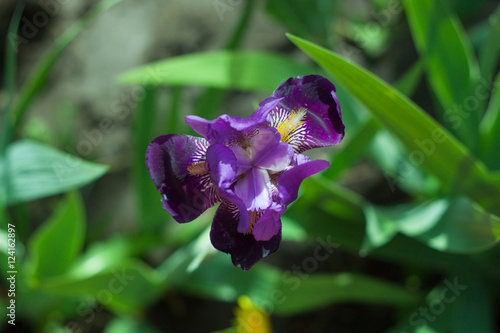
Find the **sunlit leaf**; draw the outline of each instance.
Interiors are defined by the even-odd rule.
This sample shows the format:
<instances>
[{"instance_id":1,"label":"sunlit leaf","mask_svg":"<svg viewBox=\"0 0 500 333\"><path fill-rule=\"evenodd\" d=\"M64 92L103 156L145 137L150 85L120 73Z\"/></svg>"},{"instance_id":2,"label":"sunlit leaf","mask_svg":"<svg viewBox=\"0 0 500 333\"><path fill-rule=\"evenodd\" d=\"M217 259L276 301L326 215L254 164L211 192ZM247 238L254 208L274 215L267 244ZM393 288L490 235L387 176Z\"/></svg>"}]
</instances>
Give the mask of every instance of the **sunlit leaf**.
<instances>
[{"instance_id":1,"label":"sunlit leaf","mask_svg":"<svg viewBox=\"0 0 500 333\"><path fill-rule=\"evenodd\" d=\"M144 333L157 333L162 332L156 328L152 325L146 322L142 322L128 317L120 317L116 318L109 323L104 330L103 333L135 333L139 332Z\"/></svg>"},{"instance_id":2,"label":"sunlit leaf","mask_svg":"<svg viewBox=\"0 0 500 333\"><path fill-rule=\"evenodd\" d=\"M382 246L391 240L397 232L416 238L436 250L457 253L470 253L484 250L497 244L500 239L500 218L485 211L465 198L444 198L425 203L417 206L409 205L404 205L392 207L382 207L366 206L367 228L365 243L365 249Z\"/></svg>"},{"instance_id":3,"label":"sunlit leaf","mask_svg":"<svg viewBox=\"0 0 500 333\"><path fill-rule=\"evenodd\" d=\"M450 192L467 194L486 208L496 213L500 213L500 188L493 183L491 175L487 172L486 167L479 161L458 141L416 105L399 92L367 71L354 64L327 50L290 34L289 37L294 43L334 76L343 85L366 105L373 115L403 143L409 153L409 161L438 178L444 190Z\"/></svg>"},{"instance_id":4,"label":"sunlit leaf","mask_svg":"<svg viewBox=\"0 0 500 333\"><path fill-rule=\"evenodd\" d=\"M107 171L107 166L86 161L43 144L28 140L22 140L9 145L6 158L0 161L0 179L2 179L0 186L7 195L7 204L13 204L32 200L64 192L78 188L91 182L103 175Z\"/></svg>"},{"instance_id":5,"label":"sunlit leaf","mask_svg":"<svg viewBox=\"0 0 500 333\"><path fill-rule=\"evenodd\" d=\"M372 303L405 307L413 304L419 300L418 294L412 293L399 286L361 275L347 273L327 275L321 274L300 275L289 270L282 271L259 263L246 273L226 262L227 256L218 254L176 284L177 287L189 293L224 301L235 301L239 295L248 295L260 306L268 311L287 315L311 311L333 303L350 302Z\"/></svg>"},{"instance_id":6,"label":"sunlit leaf","mask_svg":"<svg viewBox=\"0 0 500 333\"><path fill-rule=\"evenodd\" d=\"M418 303L420 296L416 293L411 292L400 286L370 277L351 273L306 275L307 277L289 271L285 271L282 276L282 282L275 292L275 309L276 313L290 315L314 310L327 305L335 303L350 302L397 306L401 308L407 307Z\"/></svg>"},{"instance_id":7,"label":"sunlit leaf","mask_svg":"<svg viewBox=\"0 0 500 333\"><path fill-rule=\"evenodd\" d=\"M176 86L189 85L228 89L233 89L270 92L274 90L278 85L291 76L310 74L316 72L311 67L301 64L286 57L269 53L242 51L217 51L212 52L193 54L171 58L152 63L132 70L121 75L119 79L120 83L151 85L151 86L172 85Z\"/></svg>"},{"instance_id":8,"label":"sunlit leaf","mask_svg":"<svg viewBox=\"0 0 500 333\"><path fill-rule=\"evenodd\" d=\"M500 170L500 154L498 153L500 150L500 72L495 79L494 88L486 113L481 123L480 130L481 135L480 140L481 145L480 149L481 157L490 168L494 170Z\"/></svg>"},{"instance_id":9,"label":"sunlit leaf","mask_svg":"<svg viewBox=\"0 0 500 333\"><path fill-rule=\"evenodd\" d=\"M128 314L135 313L153 301L161 290L157 274L147 265L137 260L127 259L127 260L105 267L105 269L93 275L81 276L77 274L68 274L45 280L36 287L40 290L57 295L77 296L93 300L96 305L100 304L113 311L120 314Z\"/></svg>"},{"instance_id":10,"label":"sunlit leaf","mask_svg":"<svg viewBox=\"0 0 500 333\"><path fill-rule=\"evenodd\" d=\"M414 41L424 63L430 83L446 113L441 115L444 122L468 147L474 149L477 138L477 128L482 111L469 112L466 120L457 110L457 106L463 106L466 99L473 93L479 74L479 68L469 41L465 32L457 18L451 15L441 0L405 0L403 2L408 18ZM461 120L459 125L457 120L452 119L457 117Z\"/></svg>"},{"instance_id":11,"label":"sunlit leaf","mask_svg":"<svg viewBox=\"0 0 500 333\"><path fill-rule=\"evenodd\" d=\"M54 213L49 220L44 223L33 235L29 243L28 250L33 268L33 276L37 279L42 279L63 274L73 263L73 262L82 249L85 237L85 218L82 200L77 192L71 192Z\"/></svg>"}]
</instances>

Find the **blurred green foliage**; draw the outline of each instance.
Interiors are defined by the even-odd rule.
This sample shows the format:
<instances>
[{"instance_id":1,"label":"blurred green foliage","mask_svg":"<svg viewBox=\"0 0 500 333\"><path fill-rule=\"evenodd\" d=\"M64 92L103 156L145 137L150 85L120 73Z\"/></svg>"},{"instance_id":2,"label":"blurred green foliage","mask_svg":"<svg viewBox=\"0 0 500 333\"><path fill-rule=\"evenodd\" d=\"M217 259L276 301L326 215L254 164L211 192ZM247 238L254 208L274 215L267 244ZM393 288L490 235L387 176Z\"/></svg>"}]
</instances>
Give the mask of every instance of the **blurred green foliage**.
<instances>
[{"instance_id":1,"label":"blurred green foliage","mask_svg":"<svg viewBox=\"0 0 500 333\"><path fill-rule=\"evenodd\" d=\"M288 54L239 49L256 7L249 0L223 50L178 56L143 65L119 76L118 83L139 85L144 94L133 115L131 166L136 213L133 231L102 240L87 233L86 208L79 189L106 174L109 167L65 153L47 144L59 138L55 134L44 143L33 141L43 123L22 131L28 108L42 91L60 54L85 28L119 0L100 2L96 8L60 36L16 94L16 51L10 42L6 48L5 92L0 157L0 258L3 278L7 278L8 224L14 222L20 233L16 239L17 299L17 318L44 332L80 332L105 307L111 318L103 332L159 332L155 325L144 320L144 313L165 296L176 292L222 302L234 302L240 295L247 295L272 315L290 316L315 311L335 303L385 305L395 309L394 327L387 332L494 332L499 297L500 181L500 94L499 55L500 7L475 27L467 30L462 22L481 10L487 2L431 0L372 0L371 17L361 12L346 13L339 1L267 0L264 11L291 33L286 37L314 62L306 63ZM329 254L338 251L400 266L404 276L393 282L360 269L343 272L316 272L319 259L311 255L299 265L308 275L262 262L246 273L232 266L229 258L211 248L208 232L213 212L209 211L190 224L178 226L162 208L143 161L148 142L165 132L184 132L179 105L186 86L202 87L196 105L196 115L211 118L225 103L228 91L268 93L288 77L314 73L325 75L336 84L346 127L346 138L329 157L333 168L303 183L299 200L290 207L283 219L283 240L321 246ZM349 58L378 58L397 46L393 25L406 26L420 58L391 85ZM401 202L375 203L341 184L344 176L366 161L383 176L390 190L405 193ZM51 215L41 226L33 227L22 217L30 202L59 194L50 205ZM412 97L423 81L434 108L425 111L421 100ZM159 101L167 86L170 102L165 119ZM10 33L16 31L22 10L20 6L12 18ZM149 254L162 252L160 265L152 264ZM316 264L307 272L306 260ZM428 286L421 284L438 275Z\"/></svg>"}]
</instances>

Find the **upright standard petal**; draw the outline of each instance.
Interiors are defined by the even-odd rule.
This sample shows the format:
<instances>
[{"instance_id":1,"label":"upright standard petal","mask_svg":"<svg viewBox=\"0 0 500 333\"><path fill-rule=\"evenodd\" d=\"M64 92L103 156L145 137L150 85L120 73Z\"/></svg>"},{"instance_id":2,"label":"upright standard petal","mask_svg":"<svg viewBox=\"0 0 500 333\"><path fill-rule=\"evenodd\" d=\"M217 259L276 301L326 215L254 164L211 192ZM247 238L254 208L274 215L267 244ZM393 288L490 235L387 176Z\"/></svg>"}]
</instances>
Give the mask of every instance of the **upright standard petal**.
<instances>
[{"instance_id":1,"label":"upright standard petal","mask_svg":"<svg viewBox=\"0 0 500 333\"><path fill-rule=\"evenodd\" d=\"M290 78L279 86L274 92L272 97L281 100L278 106L271 112L270 117L271 126L277 128L280 133L283 141L291 145L297 154L309 149L337 144L344 138L344 130L339 103L335 93L335 86L325 78L317 75L301 76Z\"/></svg>"},{"instance_id":2,"label":"upright standard petal","mask_svg":"<svg viewBox=\"0 0 500 333\"><path fill-rule=\"evenodd\" d=\"M158 137L149 145L146 154L146 163L149 173L161 196L163 206L174 218L178 222L182 223L191 221L197 217L205 210L221 200L212 183L209 175L205 168L205 155L208 145L204 139L192 137L193 136L171 134Z\"/></svg>"},{"instance_id":3,"label":"upright standard petal","mask_svg":"<svg viewBox=\"0 0 500 333\"><path fill-rule=\"evenodd\" d=\"M268 255L274 252L278 249L281 239L281 229L272 237L266 241L259 241L251 234L242 233L238 232L236 222L239 218L239 211L237 207L228 201L223 201L216 213L212 225L210 235L213 246L220 251L230 254L232 261L235 266L239 265L244 270L248 270L257 262Z\"/></svg>"},{"instance_id":4,"label":"upright standard petal","mask_svg":"<svg viewBox=\"0 0 500 333\"><path fill-rule=\"evenodd\" d=\"M268 118L271 111L276 108L281 99L279 98L272 98L262 102L257 110L248 118L233 117L225 114L220 116L214 120L207 120L197 116L186 116L185 119L188 124L196 132L204 137L211 144L219 143L228 146L246 146L249 137L251 137L257 129L266 127L269 123Z\"/></svg>"},{"instance_id":5,"label":"upright standard petal","mask_svg":"<svg viewBox=\"0 0 500 333\"><path fill-rule=\"evenodd\" d=\"M271 127L262 130L250 140L250 146L248 149L252 158L252 162L254 166L274 172L278 172L283 170L288 167L293 156L293 150L286 142L281 142L281 135L276 129Z\"/></svg>"}]
</instances>

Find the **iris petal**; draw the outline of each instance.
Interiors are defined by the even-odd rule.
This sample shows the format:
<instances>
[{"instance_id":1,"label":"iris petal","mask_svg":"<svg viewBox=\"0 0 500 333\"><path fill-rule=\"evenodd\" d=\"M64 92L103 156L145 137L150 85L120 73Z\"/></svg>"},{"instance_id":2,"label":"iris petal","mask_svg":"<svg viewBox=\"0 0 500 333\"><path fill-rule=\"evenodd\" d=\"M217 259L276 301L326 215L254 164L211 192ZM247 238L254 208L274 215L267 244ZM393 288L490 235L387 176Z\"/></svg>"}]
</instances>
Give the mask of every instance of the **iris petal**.
<instances>
[{"instance_id":1,"label":"iris petal","mask_svg":"<svg viewBox=\"0 0 500 333\"><path fill-rule=\"evenodd\" d=\"M231 149L221 144L213 144L207 150L206 157L211 179L214 184L216 184L218 192L221 197L234 203L242 212L239 219L235 221L239 229L246 231L250 226L250 217L249 213L246 209L246 204L235 192L233 184L237 175L237 160Z\"/></svg>"},{"instance_id":2,"label":"iris petal","mask_svg":"<svg viewBox=\"0 0 500 333\"><path fill-rule=\"evenodd\" d=\"M237 207L229 201L223 201L216 213L212 225L210 235L213 246L220 251L230 254L232 261L235 266L239 265L244 270L248 270L257 262L268 255L275 252L278 248L281 240L281 229L272 237L266 241L259 241L251 234L240 233L237 229L235 221L239 219L239 212Z\"/></svg>"},{"instance_id":3,"label":"iris petal","mask_svg":"<svg viewBox=\"0 0 500 333\"><path fill-rule=\"evenodd\" d=\"M259 108L248 118L233 117L224 114L213 120L207 120L197 116L186 116L184 120L192 127L194 131L201 135L211 144L219 143L226 145L233 145L244 142L257 129L266 127L269 123L268 118L271 111L276 108L282 98L272 98L261 102Z\"/></svg>"},{"instance_id":4,"label":"iris petal","mask_svg":"<svg viewBox=\"0 0 500 333\"><path fill-rule=\"evenodd\" d=\"M276 235L281 231L281 223L280 218L285 209L281 209L281 211L276 211L272 209L269 209L257 220L253 228L252 233L257 241L267 241ZM277 207L278 209L283 207Z\"/></svg>"},{"instance_id":5,"label":"iris petal","mask_svg":"<svg viewBox=\"0 0 500 333\"><path fill-rule=\"evenodd\" d=\"M262 211L270 207L272 203L269 173L267 171L257 168L252 168L247 175L238 181L235 186L235 190L236 194L245 204L247 211L253 211L255 210ZM241 231L245 232L246 230Z\"/></svg>"},{"instance_id":6,"label":"iris petal","mask_svg":"<svg viewBox=\"0 0 500 333\"><path fill-rule=\"evenodd\" d=\"M188 222L196 218L205 210L221 200L214 187L208 174L201 173L197 175L188 173L188 168L194 165L201 165L205 160L205 155L208 144L204 139L183 135L172 134L158 137L149 145L146 154L146 162L149 173L158 190L162 195L161 199L164 209L171 213L175 220L181 223Z\"/></svg>"},{"instance_id":7,"label":"iris petal","mask_svg":"<svg viewBox=\"0 0 500 333\"><path fill-rule=\"evenodd\" d=\"M339 103L335 91L335 87L326 79L317 75L301 76L290 78L279 86L271 96L282 99L280 103L270 114L271 125L279 130L282 136L282 140L290 144L297 154L309 149L333 145L338 143L344 138L344 130Z\"/></svg>"},{"instance_id":8,"label":"iris petal","mask_svg":"<svg viewBox=\"0 0 500 333\"><path fill-rule=\"evenodd\" d=\"M248 171L252 166L252 162L249 155L246 150L238 146L233 146L235 147L230 147L231 150L234 154L236 158L237 162L237 176L239 176L244 173Z\"/></svg>"},{"instance_id":9,"label":"iris petal","mask_svg":"<svg viewBox=\"0 0 500 333\"><path fill-rule=\"evenodd\" d=\"M274 172L278 172L283 170L289 165L293 155L293 150L287 143L281 142L281 135L275 128L269 128L260 131L256 136L251 139L250 144L250 148L254 166L262 168Z\"/></svg>"},{"instance_id":10,"label":"iris petal","mask_svg":"<svg viewBox=\"0 0 500 333\"><path fill-rule=\"evenodd\" d=\"M324 160L310 160L305 157L295 160L301 163L287 170L281 174L277 181L280 200L281 205L285 206L296 200L298 196L298 190L301 183L304 179L326 169L330 166L329 162Z\"/></svg>"}]
</instances>

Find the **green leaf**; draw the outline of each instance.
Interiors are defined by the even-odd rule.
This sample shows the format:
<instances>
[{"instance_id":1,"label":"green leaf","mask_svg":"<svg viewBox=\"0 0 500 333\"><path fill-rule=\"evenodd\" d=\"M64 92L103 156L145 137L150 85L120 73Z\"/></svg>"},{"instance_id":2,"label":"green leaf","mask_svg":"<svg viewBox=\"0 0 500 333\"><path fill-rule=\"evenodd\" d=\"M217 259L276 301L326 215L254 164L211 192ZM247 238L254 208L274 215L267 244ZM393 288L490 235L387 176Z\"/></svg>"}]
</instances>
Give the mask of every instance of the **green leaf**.
<instances>
[{"instance_id":1,"label":"green leaf","mask_svg":"<svg viewBox=\"0 0 500 333\"><path fill-rule=\"evenodd\" d=\"M7 146L10 140L12 129L11 125L9 122L13 110L12 105L14 100L16 83L17 64L17 60L16 56L18 51L18 38L17 33L24 7L24 3L19 2L16 7L10 22L5 40L5 67L4 76L5 102L2 106L2 113L1 117L2 121L2 132L0 136L0 157L4 155Z\"/></svg>"},{"instance_id":2,"label":"green leaf","mask_svg":"<svg viewBox=\"0 0 500 333\"><path fill-rule=\"evenodd\" d=\"M370 277L352 273L305 275L300 275L289 271L282 273L281 284L274 292L276 299L275 308L276 314L287 315L292 315L314 310L327 305L335 303L350 302L396 306L400 308L415 305L421 299L418 294L411 292L400 286Z\"/></svg>"},{"instance_id":3,"label":"green leaf","mask_svg":"<svg viewBox=\"0 0 500 333\"><path fill-rule=\"evenodd\" d=\"M133 178L137 197L137 215L136 219L139 230L143 233L157 233L168 216L160 203L160 195L149 175L146 165L145 158L147 147L155 137L159 135L155 130L157 103L157 88L144 87L144 97L138 107L134 119L132 169ZM151 202L158 202L158 205L152 205Z\"/></svg>"},{"instance_id":4,"label":"green leaf","mask_svg":"<svg viewBox=\"0 0 500 333\"><path fill-rule=\"evenodd\" d=\"M304 181L301 187L304 193L286 212L285 217L292 221L308 235L308 240L314 240L321 239L339 244L341 249L358 255L362 248L366 230L365 221L366 207L371 205L360 196L322 177L310 177ZM458 267L470 268L475 267L469 256L439 251L427 246L419 240L398 234L388 243L376 249L370 253L371 257L405 265L409 263L427 269L431 266L435 271L446 272L452 271ZM288 228L284 220L282 229Z\"/></svg>"},{"instance_id":5,"label":"green leaf","mask_svg":"<svg viewBox=\"0 0 500 333\"><path fill-rule=\"evenodd\" d=\"M366 227L365 250L382 246L391 240L397 232L416 238L431 247L439 251L445 251L453 253L471 253L482 251L495 245L500 239L500 218L490 214L480 207L474 204L465 198L440 199L435 200L419 205L404 205L393 207L378 207L366 205L366 214L367 222Z\"/></svg>"},{"instance_id":6,"label":"green leaf","mask_svg":"<svg viewBox=\"0 0 500 333\"><path fill-rule=\"evenodd\" d=\"M106 327L103 333L139 333L137 332L146 333L158 333L162 332L150 324L146 322L142 322L132 318L128 317L119 317L121 318L116 318L111 321Z\"/></svg>"},{"instance_id":7,"label":"green leaf","mask_svg":"<svg viewBox=\"0 0 500 333\"><path fill-rule=\"evenodd\" d=\"M321 274L297 274L289 270L282 271L260 263L245 272L231 264L228 256L219 253L191 273L175 281L175 286L180 289L193 295L206 297L222 301L235 301L239 295L247 295L265 310L283 315L290 315L314 310L329 304L344 302L356 302L381 304L405 307L418 302L419 296L399 286L372 278L350 273L334 274L329 275Z\"/></svg>"},{"instance_id":8,"label":"green leaf","mask_svg":"<svg viewBox=\"0 0 500 333\"><path fill-rule=\"evenodd\" d=\"M85 220L83 204L78 192L71 192L54 213L33 235L29 242L28 250L33 268L33 276L36 280L59 275L66 272L82 249L85 237Z\"/></svg>"},{"instance_id":9,"label":"green leaf","mask_svg":"<svg viewBox=\"0 0 500 333\"><path fill-rule=\"evenodd\" d=\"M441 116L449 128L470 148L474 149L476 144L477 132L481 111L469 112L467 116L467 121L461 121L460 126L456 126L451 121L452 116L457 117L463 117L457 113L456 106L463 106L466 98L472 94L479 72L477 61L474 56L472 47L463 28L457 18L450 14L447 9L440 0L403 0L415 44L424 62L429 80L445 112Z\"/></svg>"},{"instance_id":10,"label":"green leaf","mask_svg":"<svg viewBox=\"0 0 500 333\"><path fill-rule=\"evenodd\" d=\"M264 264L257 264L248 271L244 272L238 267L234 267L229 256L221 253L217 253L194 270L180 275L171 282L173 286L192 295L206 297L221 301L234 302L241 295L247 295L253 299L258 300L268 300L271 293L278 285L281 277L279 270Z\"/></svg>"},{"instance_id":11,"label":"green leaf","mask_svg":"<svg viewBox=\"0 0 500 333\"><path fill-rule=\"evenodd\" d=\"M413 94L417 87L420 81L420 79L423 73L423 63L419 60L412 65L403 76L399 78L397 82L394 85L398 90L404 94L409 97Z\"/></svg>"},{"instance_id":12,"label":"green leaf","mask_svg":"<svg viewBox=\"0 0 500 333\"><path fill-rule=\"evenodd\" d=\"M322 43L326 42L332 38L331 28L332 24L335 20L335 14L337 10L339 2L331 0L327 1L315 0L317 1L301 0L268 0L266 8L267 12L270 14L285 27L293 33L303 35Z\"/></svg>"},{"instance_id":13,"label":"green leaf","mask_svg":"<svg viewBox=\"0 0 500 333\"><path fill-rule=\"evenodd\" d=\"M107 171L107 166L89 162L59 151L49 146L28 140L22 140L9 145L5 159L0 161L0 179L3 179L0 186L7 195L6 201L8 205L32 200L64 192L78 188L91 182L103 175Z\"/></svg>"},{"instance_id":14,"label":"green leaf","mask_svg":"<svg viewBox=\"0 0 500 333\"><path fill-rule=\"evenodd\" d=\"M492 170L500 170L500 154L498 154L500 142L500 72L495 79L494 88L486 113L481 123L480 130L481 135L480 140L481 144L480 151L482 159Z\"/></svg>"},{"instance_id":15,"label":"green leaf","mask_svg":"<svg viewBox=\"0 0 500 333\"><path fill-rule=\"evenodd\" d=\"M370 117L369 119L360 125L356 129L351 135L347 136L340 148L341 150L335 153L330 161L331 167L326 170L324 174L329 178L334 179L340 175L344 171L361 157L365 153L367 148L372 141L375 135L380 128L379 123L374 118Z\"/></svg>"},{"instance_id":16,"label":"green leaf","mask_svg":"<svg viewBox=\"0 0 500 333\"><path fill-rule=\"evenodd\" d=\"M134 259L128 259L107 267L96 274L80 276L81 275L71 273L45 280L37 286L39 290L56 295L62 295L80 297L90 297L107 308L119 314L131 314L136 313L148 305L157 298L161 290L157 274L148 266L142 262Z\"/></svg>"},{"instance_id":17,"label":"green leaf","mask_svg":"<svg viewBox=\"0 0 500 333\"><path fill-rule=\"evenodd\" d=\"M370 73L356 65L325 49L292 35L287 35L295 44L333 75L336 79L369 108L373 115L404 144L409 154L410 162L438 178L444 190L449 192L467 194L486 208L496 213L500 213L500 188L493 181L485 166L479 161L458 141L416 105L399 92Z\"/></svg>"},{"instance_id":18,"label":"green leaf","mask_svg":"<svg viewBox=\"0 0 500 333\"><path fill-rule=\"evenodd\" d=\"M498 6L495 12L491 15L487 21L488 27L488 32L481 45L479 52L479 61L481 73L481 77L487 79L494 73L496 65L498 64L500 52L500 44L498 40L498 36L500 35L500 6Z\"/></svg>"},{"instance_id":19,"label":"green leaf","mask_svg":"<svg viewBox=\"0 0 500 333\"><path fill-rule=\"evenodd\" d=\"M156 86L167 85L195 85L215 88L263 91L268 92L273 90L286 79L292 76L317 72L310 67L296 62L287 57L260 52L240 51L218 51L181 56L155 62L132 70L121 75L118 81L128 84L140 84Z\"/></svg>"},{"instance_id":20,"label":"green leaf","mask_svg":"<svg viewBox=\"0 0 500 333\"><path fill-rule=\"evenodd\" d=\"M455 309L453 319L450 323L452 333L466 333L471 332L492 333L496 332L495 327L496 316L495 313L495 300L487 283L480 278L467 278L460 280L460 284L467 287L462 294L457 296Z\"/></svg>"}]
</instances>

